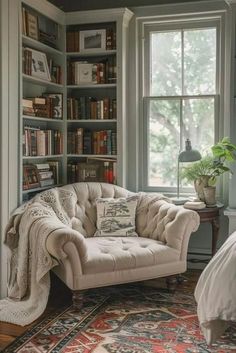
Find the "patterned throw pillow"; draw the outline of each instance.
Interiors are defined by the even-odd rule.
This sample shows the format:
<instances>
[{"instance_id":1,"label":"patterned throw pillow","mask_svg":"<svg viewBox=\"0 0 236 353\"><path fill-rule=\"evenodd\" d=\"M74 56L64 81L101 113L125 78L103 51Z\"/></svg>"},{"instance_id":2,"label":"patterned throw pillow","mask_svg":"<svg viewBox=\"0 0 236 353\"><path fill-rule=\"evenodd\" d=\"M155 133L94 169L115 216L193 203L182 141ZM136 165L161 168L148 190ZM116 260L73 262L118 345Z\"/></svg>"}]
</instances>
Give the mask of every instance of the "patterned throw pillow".
<instances>
[{"instance_id":1,"label":"patterned throw pillow","mask_svg":"<svg viewBox=\"0 0 236 353\"><path fill-rule=\"evenodd\" d=\"M120 236L124 237L131 236L138 236L135 230L135 214L138 200L138 196L130 196L132 197L114 199L112 198L100 198L96 200L97 210L97 230L94 236Z\"/></svg>"}]
</instances>

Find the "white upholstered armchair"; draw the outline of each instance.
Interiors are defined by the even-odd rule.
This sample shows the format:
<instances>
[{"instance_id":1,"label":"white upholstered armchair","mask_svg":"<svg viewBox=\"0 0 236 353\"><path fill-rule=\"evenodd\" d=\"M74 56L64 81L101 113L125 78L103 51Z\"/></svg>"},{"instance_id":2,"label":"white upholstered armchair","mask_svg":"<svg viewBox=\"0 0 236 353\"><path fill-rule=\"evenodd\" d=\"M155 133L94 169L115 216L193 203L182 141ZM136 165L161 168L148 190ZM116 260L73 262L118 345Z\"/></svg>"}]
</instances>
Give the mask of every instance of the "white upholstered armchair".
<instances>
[{"instance_id":1,"label":"white upholstered armchair","mask_svg":"<svg viewBox=\"0 0 236 353\"><path fill-rule=\"evenodd\" d=\"M74 209L70 211L71 226L67 226L67 231L59 228L48 236L46 246L49 253L58 260L58 265L53 269L59 278L74 292L73 299L75 304L78 291L89 288L143 280L183 273L186 269L187 250L189 238L192 232L196 231L199 225L199 217L197 213L172 204L164 197L157 194L151 194L139 193L136 211L136 231L139 237L115 237L111 236L105 237L95 237L97 216L96 203L96 198L115 198L126 197L134 194L123 188L109 184L101 183L75 183L62 188L71 192L76 199Z\"/></svg>"}]
</instances>

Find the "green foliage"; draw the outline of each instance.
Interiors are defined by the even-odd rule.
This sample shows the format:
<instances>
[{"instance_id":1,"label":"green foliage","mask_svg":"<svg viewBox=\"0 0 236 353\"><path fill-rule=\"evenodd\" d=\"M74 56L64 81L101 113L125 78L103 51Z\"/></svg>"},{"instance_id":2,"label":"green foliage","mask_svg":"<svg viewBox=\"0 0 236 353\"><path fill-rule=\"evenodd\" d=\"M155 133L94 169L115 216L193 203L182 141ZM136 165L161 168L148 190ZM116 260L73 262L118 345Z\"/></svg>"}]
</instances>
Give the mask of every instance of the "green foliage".
<instances>
[{"instance_id":1,"label":"green foliage","mask_svg":"<svg viewBox=\"0 0 236 353\"><path fill-rule=\"evenodd\" d=\"M149 144L148 148L149 160L149 183L153 186L176 186L177 172L177 161L178 153L184 144L185 138L190 138L193 148L198 149L202 154L214 141L214 99L210 97L194 99L190 98L184 100L182 106L180 100L174 96L183 94L188 95L215 94L215 29L189 30L184 32L184 80L182 80L182 66L181 35L180 31L160 32L153 33L151 40L152 55L151 58L151 82L150 86L151 95L162 97L157 99L153 98L150 102L149 111ZM180 141L180 124L182 129L181 133L182 137L182 141ZM174 97L165 100L165 96Z\"/></svg>"},{"instance_id":2,"label":"green foliage","mask_svg":"<svg viewBox=\"0 0 236 353\"><path fill-rule=\"evenodd\" d=\"M223 139L213 146L211 147L212 155L204 157L199 161L194 163L190 166L184 168L181 174L182 178L186 178L189 181L193 181L204 178L208 177L208 186L214 185L218 177L226 172L232 172L228 166L224 163L236 161L236 145L231 143L228 137L224 137Z\"/></svg>"}]
</instances>

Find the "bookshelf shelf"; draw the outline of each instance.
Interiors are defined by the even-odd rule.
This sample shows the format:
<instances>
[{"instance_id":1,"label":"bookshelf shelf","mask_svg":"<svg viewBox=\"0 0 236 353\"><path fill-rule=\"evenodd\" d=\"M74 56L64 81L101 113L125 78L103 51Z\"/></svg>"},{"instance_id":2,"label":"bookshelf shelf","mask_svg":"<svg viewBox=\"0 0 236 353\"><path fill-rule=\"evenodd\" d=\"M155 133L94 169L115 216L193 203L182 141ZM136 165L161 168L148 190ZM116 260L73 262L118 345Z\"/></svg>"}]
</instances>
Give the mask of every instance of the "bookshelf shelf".
<instances>
[{"instance_id":1,"label":"bookshelf shelf","mask_svg":"<svg viewBox=\"0 0 236 353\"><path fill-rule=\"evenodd\" d=\"M115 84L81 84L79 85L67 85L67 88L70 89L96 89L111 88L115 88L118 86Z\"/></svg>"},{"instance_id":2,"label":"bookshelf shelf","mask_svg":"<svg viewBox=\"0 0 236 353\"><path fill-rule=\"evenodd\" d=\"M115 119L82 119L74 120L70 119L72 120L67 120L68 125L70 123L74 124L72 123L88 123L90 124L97 123L101 124L106 123L117 123L117 120Z\"/></svg>"},{"instance_id":3,"label":"bookshelf shelf","mask_svg":"<svg viewBox=\"0 0 236 353\"><path fill-rule=\"evenodd\" d=\"M21 157L24 159L22 160L27 160L42 159L50 159L57 158L61 158L64 156L61 154L59 155L54 155L38 156L25 156Z\"/></svg>"},{"instance_id":4,"label":"bookshelf shelf","mask_svg":"<svg viewBox=\"0 0 236 353\"><path fill-rule=\"evenodd\" d=\"M106 158L115 159L117 158L117 155L110 155L94 154L68 154L67 157L70 158L86 158L90 157L97 158L95 157L100 158L98 157L102 158Z\"/></svg>"},{"instance_id":5,"label":"bookshelf shelf","mask_svg":"<svg viewBox=\"0 0 236 353\"><path fill-rule=\"evenodd\" d=\"M50 54L63 55L63 52L59 50L49 46L41 42L31 38L25 35L22 35L22 40L23 46L28 46L34 49L45 52Z\"/></svg>"},{"instance_id":6,"label":"bookshelf shelf","mask_svg":"<svg viewBox=\"0 0 236 353\"><path fill-rule=\"evenodd\" d=\"M105 56L114 55L118 52L115 50L96 50L98 51L90 52L68 52L66 53L67 57L94 57Z\"/></svg>"},{"instance_id":7,"label":"bookshelf shelf","mask_svg":"<svg viewBox=\"0 0 236 353\"><path fill-rule=\"evenodd\" d=\"M64 184L56 184L52 185L43 187L34 188L26 190L22 190L24 191L22 192L24 195L30 193L38 192L43 191L49 189L53 187L59 187L63 185Z\"/></svg>"},{"instance_id":8,"label":"bookshelf shelf","mask_svg":"<svg viewBox=\"0 0 236 353\"><path fill-rule=\"evenodd\" d=\"M24 74L22 74L22 76L23 80L29 82L37 84L42 86L55 87L59 88L63 88L63 85L61 84L59 84L52 82L40 79L36 77Z\"/></svg>"},{"instance_id":9,"label":"bookshelf shelf","mask_svg":"<svg viewBox=\"0 0 236 353\"><path fill-rule=\"evenodd\" d=\"M63 123L63 120L61 119L50 118L38 117L32 116L22 115L22 118L25 120L38 121L53 122L59 123Z\"/></svg>"}]
</instances>

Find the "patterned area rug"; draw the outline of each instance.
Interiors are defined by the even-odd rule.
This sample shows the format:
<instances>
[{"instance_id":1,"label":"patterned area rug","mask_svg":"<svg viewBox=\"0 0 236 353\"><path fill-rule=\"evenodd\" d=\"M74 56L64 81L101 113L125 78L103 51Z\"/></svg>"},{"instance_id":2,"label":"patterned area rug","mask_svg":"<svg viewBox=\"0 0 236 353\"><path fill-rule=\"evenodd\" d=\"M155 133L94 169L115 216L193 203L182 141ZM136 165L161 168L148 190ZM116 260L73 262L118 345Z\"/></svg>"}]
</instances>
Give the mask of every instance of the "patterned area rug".
<instances>
[{"instance_id":1,"label":"patterned area rug","mask_svg":"<svg viewBox=\"0 0 236 353\"><path fill-rule=\"evenodd\" d=\"M88 290L84 296L83 307L77 312L71 307L63 308L33 327L22 336L16 339L11 345L4 349L4 352L32 353L57 352L67 353L193 353L200 352L225 353L236 352L236 324L230 328L222 338L215 345L208 347L199 329L196 313L196 306L193 296L178 289L175 293L162 289L148 287L141 284L134 285L124 285L99 289Z\"/></svg>"}]
</instances>

